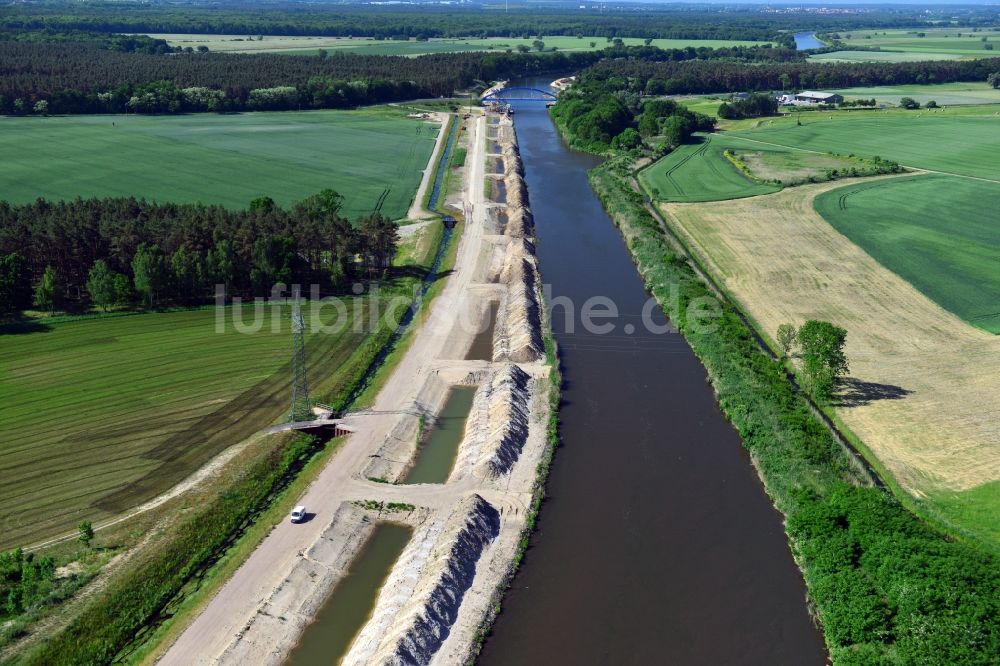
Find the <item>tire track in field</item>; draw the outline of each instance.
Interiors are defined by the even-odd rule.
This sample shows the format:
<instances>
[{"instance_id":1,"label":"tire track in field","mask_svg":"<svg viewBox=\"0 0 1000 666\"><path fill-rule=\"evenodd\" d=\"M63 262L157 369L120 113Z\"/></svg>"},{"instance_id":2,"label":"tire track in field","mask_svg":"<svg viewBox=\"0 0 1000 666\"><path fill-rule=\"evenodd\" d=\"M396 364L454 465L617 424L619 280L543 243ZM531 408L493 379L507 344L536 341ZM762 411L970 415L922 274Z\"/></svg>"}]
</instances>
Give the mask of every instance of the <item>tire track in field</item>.
<instances>
[{"instance_id":1,"label":"tire track in field","mask_svg":"<svg viewBox=\"0 0 1000 666\"><path fill-rule=\"evenodd\" d=\"M685 156L665 172L666 179L676 191L677 196L685 196L685 191L681 184L674 176L674 172L682 168L688 161L697 156L704 156L709 146L711 139L706 137L704 143L696 150Z\"/></svg>"},{"instance_id":2,"label":"tire track in field","mask_svg":"<svg viewBox=\"0 0 1000 666\"><path fill-rule=\"evenodd\" d=\"M850 188L849 190L838 196L837 206L841 210L847 210L848 208L847 202L848 198L855 195L868 190L882 187L894 182L894 180L879 182L868 184L864 184L857 187ZM845 187L844 189L849 189Z\"/></svg>"}]
</instances>

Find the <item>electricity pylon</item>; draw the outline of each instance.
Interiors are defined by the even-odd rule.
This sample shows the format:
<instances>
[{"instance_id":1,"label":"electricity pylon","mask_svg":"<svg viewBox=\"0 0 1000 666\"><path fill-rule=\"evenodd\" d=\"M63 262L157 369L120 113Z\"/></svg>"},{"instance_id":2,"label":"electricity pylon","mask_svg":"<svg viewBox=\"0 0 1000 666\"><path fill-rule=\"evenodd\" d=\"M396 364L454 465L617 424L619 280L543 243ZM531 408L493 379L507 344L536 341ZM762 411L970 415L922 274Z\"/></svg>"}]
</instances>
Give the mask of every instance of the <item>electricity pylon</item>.
<instances>
[{"instance_id":1,"label":"electricity pylon","mask_svg":"<svg viewBox=\"0 0 1000 666\"><path fill-rule=\"evenodd\" d=\"M290 421L295 422L311 420L313 416L311 402L309 396L306 369L305 332L305 325L301 310L298 291L296 292L293 306L292 317L293 346L292 367L292 396L290 416Z\"/></svg>"}]
</instances>

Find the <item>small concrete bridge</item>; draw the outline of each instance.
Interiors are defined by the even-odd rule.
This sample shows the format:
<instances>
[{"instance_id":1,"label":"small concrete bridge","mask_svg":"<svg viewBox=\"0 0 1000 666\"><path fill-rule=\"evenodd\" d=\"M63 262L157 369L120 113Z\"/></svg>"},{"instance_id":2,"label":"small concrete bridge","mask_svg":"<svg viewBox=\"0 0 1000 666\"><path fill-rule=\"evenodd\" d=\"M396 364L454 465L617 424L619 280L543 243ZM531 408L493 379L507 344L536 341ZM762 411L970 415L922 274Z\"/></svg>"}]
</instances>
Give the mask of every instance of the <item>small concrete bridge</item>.
<instances>
[{"instance_id":1,"label":"small concrete bridge","mask_svg":"<svg viewBox=\"0 0 1000 666\"><path fill-rule=\"evenodd\" d=\"M304 431L323 430L332 431L332 436L336 437L353 433L356 431L352 427L345 425L341 419L320 418L312 421L304 421L292 422L280 424L266 428L263 432L266 434L272 434L294 430L299 431Z\"/></svg>"},{"instance_id":2,"label":"small concrete bridge","mask_svg":"<svg viewBox=\"0 0 1000 666\"><path fill-rule=\"evenodd\" d=\"M527 87L506 87L490 92L481 98L481 102L496 102L529 101L552 102L558 101L556 95L550 92L538 89Z\"/></svg>"}]
</instances>

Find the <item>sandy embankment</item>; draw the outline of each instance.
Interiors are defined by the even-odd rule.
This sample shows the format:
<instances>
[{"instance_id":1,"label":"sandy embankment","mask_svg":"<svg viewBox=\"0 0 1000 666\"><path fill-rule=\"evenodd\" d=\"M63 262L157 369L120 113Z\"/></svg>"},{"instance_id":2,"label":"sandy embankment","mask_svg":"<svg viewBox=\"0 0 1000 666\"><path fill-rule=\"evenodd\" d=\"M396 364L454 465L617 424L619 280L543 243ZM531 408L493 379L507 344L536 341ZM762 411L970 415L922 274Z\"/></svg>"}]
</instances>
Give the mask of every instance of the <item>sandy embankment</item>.
<instances>
[{"instance_id":1,"label":"sandy embankment","mask_svg":"<svg viewBox=\"0 0 1000 666\"><path fill-rule=\"evenodd\" d=\"M545 449L546 383L538 381L548 370L539 363L544 357L537 262L531 241L531 214L526 210L527 196L523 191L516 206L508 202L506 209L525 211L518 225L501 229L496 216L484 213L480 218L485 231L494 233L477 253L477 278L500 289L479 289L480 307L499 294L500 304L494 335L494 363L466 361L437 369L421 393L421 407L432 413L439 409L449 388L457 384L478 386L454 468L444 488L467 492L431 517L421 526L384 586L370 620L356 638L344 664L462 664L472 654L474 637L507 575L521 533L534 482L535 467ZM371 465L397 479L406 467L395 461L410 461L417 447L413 423L420 418L410 415L409 421L380 452L379 461ZM517 156L512 127L501 124L498 138L506 156ZM504 169L523 187L519 169ZM498 208L483 202L486 210Z\"/></svg>"},{"instance_id":2,"label":"sandy embankment","mask_svg":"<svg viewBox=\"0 0 1000 666\"><path fill-rule=\"evenodd\" d=\"M550 87L560 91L564 90L572 86L576 81L577 76L571 76L558 79L550 83Z\"/></svg>"},{"instance_id":3,"label":"sandy embankment","mask_svg":"<svg viewBox=\"0 0 1000 666\"><path fill-rule=\"evenodd\" d=\"M160 660L166 664L280 664L342 577L378 521L402 521L415 527L414 536L383 586L371 616L354 641L343 663L464 664L474 651L477 632L494 607L512 566L536 484L537 467L547 447L549 367L544 364L539 273L531 238L531 219L520 171L513 128L507 118L491 123L481 116L473 119L463 205L470 214L459 246L456 267L408 351L370 410L347 415L346 422L355 430L300 500L316 517L302 525L279 524ZM420 417L432 424L453 385L478 387L454 468L445 484L397 485L417 454ZM485 143L490 127L497 130L506 180L512 183L518 205L499 205L484 198ZM493 361L463 359L477 333L477 321L498 301ZM416 509L388 514L363 510L360 500L412 504Z\"/></svg>"},{"instance_id":4,"label":"sandy embankment","mask_svg":"<svg viewBox=\"0 0 1000 666\"><path fill-rule=\"evenodd\" d=\"M427 664L436 655L458 617L465 594L472 585L480 557L500 533L500 514L496 508L476 493L457 502L447 519L427 520L407 546L380 592L374 615L359 634L349 655L342 663L346 666L362 666L368 664Z\"/></svg>"}]
</instances>

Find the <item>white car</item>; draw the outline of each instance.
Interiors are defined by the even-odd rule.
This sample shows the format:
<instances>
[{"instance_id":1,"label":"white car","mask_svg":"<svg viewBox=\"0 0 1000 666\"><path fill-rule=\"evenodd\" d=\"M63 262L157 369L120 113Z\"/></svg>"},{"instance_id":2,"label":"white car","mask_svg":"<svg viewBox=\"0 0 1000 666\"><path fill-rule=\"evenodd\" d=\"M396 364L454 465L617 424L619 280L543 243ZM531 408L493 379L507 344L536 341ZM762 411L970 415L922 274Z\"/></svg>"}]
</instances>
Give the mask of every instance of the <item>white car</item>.
<instances>
[{"instance_id":1,"label":"white car","mask_svg":"<svg viewBox=\"0 0 1000 666\"><path fill-rule=\"evenodd\" d=\"M303 521L306 516L306 506L300 505L295 507L292 511L290 515L290 521L293 523L299 523Z\"/></svg>"}]
</instances>

